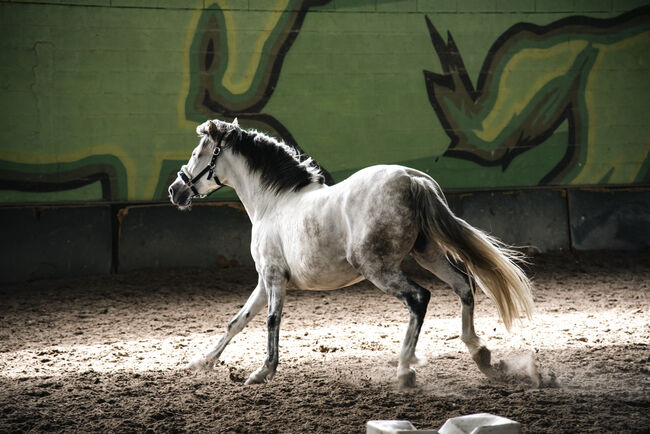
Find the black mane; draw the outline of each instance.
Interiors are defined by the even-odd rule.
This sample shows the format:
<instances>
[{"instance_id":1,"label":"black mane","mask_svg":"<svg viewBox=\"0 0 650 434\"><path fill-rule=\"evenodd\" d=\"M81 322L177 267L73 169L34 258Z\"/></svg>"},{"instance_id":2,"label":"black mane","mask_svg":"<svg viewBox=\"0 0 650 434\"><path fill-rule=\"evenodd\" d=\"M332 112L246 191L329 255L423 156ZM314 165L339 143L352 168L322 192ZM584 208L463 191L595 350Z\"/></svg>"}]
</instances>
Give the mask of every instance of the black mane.
<instances>
[{"instance_id":1,"label":"black mane","mask_svg":"<svg viewBox=\"0 0 650 434\"><path fill-rule=\"evenodd\" d=\"M256 131L241 130L241 138L230 145L233 153L244 157L250 170L260 174L263 186L277 193L284 191L297 191L312 183L323 184L325 180L320 167L309 157L299 152L294 148Z\"/></svg>"}]
</instances>

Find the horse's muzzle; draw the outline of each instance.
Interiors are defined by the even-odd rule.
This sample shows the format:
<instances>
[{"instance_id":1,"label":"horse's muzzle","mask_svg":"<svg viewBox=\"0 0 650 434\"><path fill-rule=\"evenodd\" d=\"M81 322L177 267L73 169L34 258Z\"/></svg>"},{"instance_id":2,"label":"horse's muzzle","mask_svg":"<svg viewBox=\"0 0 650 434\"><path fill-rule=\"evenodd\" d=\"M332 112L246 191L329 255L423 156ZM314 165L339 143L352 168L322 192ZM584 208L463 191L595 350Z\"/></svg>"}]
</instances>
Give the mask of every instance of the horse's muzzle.
<instances>
[{"instance_id":1,"label":"horse's muzzle","mask_svg":"<svg viewBox=\"0 0 650 434\"><path fill-rule=\"evenodd\" d=\"M184 208L190 206L192 201L192 195L190 190L183 182L177 179L168 187L169 198L172 204L176 205L180 208Z\"/></svg>"}]
</instances>

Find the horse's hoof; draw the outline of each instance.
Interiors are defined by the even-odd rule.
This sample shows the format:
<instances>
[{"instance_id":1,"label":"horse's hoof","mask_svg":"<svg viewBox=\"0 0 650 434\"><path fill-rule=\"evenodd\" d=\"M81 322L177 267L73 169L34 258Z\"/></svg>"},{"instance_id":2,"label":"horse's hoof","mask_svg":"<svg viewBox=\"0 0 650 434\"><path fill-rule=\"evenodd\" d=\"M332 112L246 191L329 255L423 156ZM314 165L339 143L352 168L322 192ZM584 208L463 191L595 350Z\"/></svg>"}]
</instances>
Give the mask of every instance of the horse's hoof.
<instances>
[{"instance_id":1,"label":"horse's hoof","mask_svg":"<svg viewBox=\"0 0 650 434\"><path fill-rule=\"evenodd\" d=\"M502 381L504 377L503 374L503 366L491 364L491 352L485 346L481 346L470 353L474 361L481 372L487 377L491 380L498 381Z\"/></svg>"},{"instance_id":2,"label":"horse's hoof","mask_svg":"<svg viewBox=\"0 0 650 434\"><path fill-rule=\"evenodd\" d=\"M268 380L265 375L261 374L254 373L249 376L250 377L246 380L245 385L263 384L268 382Z\"/></svg>"},{"instance_id":3,"label":"horse's hoof","mask_svg":"<svg viewBox=\"0 0 650 434\"><path fill-rule=\"evenodd\" d=\"M471 354L472 358L478 366L490 366L491 362L491 354L489 350L485 346L481 346L473 352Z\"/></svg>"},{"instance_id":4,"label":"horse's hoof","mask_svg":"<svg viewBox=\"0 0 650 434\"><path fill-rule=\"evenodd\" d=\"M246 385L263 384L265 383L264 379L260 379L256 377L250 376L245 382L244 384Z\"/></svg>"},{"instance_id":5,"label":"horse's hoof","mask_svg":"<svg viewBox=\"0 0 650 434\"><path fill-rule=\"evenodd\" d=\"M268 368L262 367L251 374L247 380L246 379L245 385L262 384L269 382L272 378L275 373Z\"/></svg>"},{"instance_id":6,"label":"horse's hoof","mask_svg":"<svg viewBox=\"0 0 650 434\"><path fill-rule=\"evenodd\" d=\"M187 370L194 371L202 371L209 370L212 368L212 364L206 360L202 357L197 357L185 366L186 371Z\"/></svg>"},{"instance_id":7,"label":"horse's hoof","mask_svg":"<svg viewBox=\"0 0 650 434\"><path fill-rule=\"evenodd\" d=\"M398 375L398 383L400 389L405 389L414 388L416 384L415 376L415 371L412 369L410 369L406 372Z\"/></svg>"}]
</instances>

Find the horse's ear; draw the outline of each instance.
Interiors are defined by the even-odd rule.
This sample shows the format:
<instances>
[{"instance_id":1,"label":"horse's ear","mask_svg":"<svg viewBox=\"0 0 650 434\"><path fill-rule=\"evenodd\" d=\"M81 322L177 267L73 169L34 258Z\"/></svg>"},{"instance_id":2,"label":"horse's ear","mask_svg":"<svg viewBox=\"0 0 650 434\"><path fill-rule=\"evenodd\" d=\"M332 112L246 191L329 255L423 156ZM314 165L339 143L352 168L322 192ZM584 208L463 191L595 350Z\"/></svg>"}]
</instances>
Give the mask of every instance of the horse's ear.
<instances>
[{"instance_id":1,"label":"horse's ear","mask_svg":"<svg viewBox=\"0 0 650 434\"><path fill-rule=\"evenodd\" d=\"M216 140L218 136L218 129L216 125L213 121L208 121L208 132L210 136L213 140Z\"/></svg>"},{"instance_id":2,"label":"horse's ear","mask_svg":"<svg viewBox=\"0 0 650 434\"><path fill-rule=\"evenodd\" d=\"M233 126L235 127L239 127L238 121L239 120L235 117L232 123Z\"/></svg>"}]
</instances>

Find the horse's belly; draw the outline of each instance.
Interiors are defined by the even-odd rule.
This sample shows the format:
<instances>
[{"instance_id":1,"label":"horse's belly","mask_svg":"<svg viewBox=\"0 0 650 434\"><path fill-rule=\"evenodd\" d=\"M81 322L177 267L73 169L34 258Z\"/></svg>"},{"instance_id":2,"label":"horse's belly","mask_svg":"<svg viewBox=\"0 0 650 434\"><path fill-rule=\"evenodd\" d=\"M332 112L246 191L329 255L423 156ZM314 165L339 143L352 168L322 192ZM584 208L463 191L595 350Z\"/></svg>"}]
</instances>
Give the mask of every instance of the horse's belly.
<instances>
[{"instance_id":1,"label":"horse's belly","mask_svg":"<svg viewBox=\"0 0 650 434\"><path fill-rule=\"evenodd\" d=\"M346 262L338 267L329 266L318 270L310 270L292 269L291 276L290 285L298 289L309 290L332 290L342 288L364 280L363 276Z\"/></svg>"},{"instance_id":2,"label":"horse's belly","mask_svg":"<svg viewBox=\"0 0 650 434\"><path fill-rule=\"evenodd\" d=\"M352 279L334 279L327 282L321 281L314 281L310 282L308 281L302 282L292 279L289 284L289 288L293 289L308 290L333 290L343 288L352 285L366 279L363 276L359 275Z\"/></svg>"}]
</instances>

